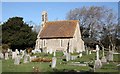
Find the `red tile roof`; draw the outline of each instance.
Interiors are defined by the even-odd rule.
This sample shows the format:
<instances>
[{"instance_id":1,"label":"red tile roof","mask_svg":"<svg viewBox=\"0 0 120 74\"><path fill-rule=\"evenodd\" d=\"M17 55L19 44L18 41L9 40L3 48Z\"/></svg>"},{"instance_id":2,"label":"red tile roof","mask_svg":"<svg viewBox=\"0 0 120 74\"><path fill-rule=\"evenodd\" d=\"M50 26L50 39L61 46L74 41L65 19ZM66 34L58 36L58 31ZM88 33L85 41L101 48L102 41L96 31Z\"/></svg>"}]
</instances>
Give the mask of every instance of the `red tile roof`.
<instances>
[{"instance_id":1,"label":"red tile roof","mask_svg":"<svg viewBox=\"0 0 120 74\"><path fill-rule=\"evenodd\" d=\"M72 35L74 35L77 24L77 22L80 22L77 20L67 20L65 21L59 21L47 22L43 25L46 25L44 26L42 32L41 30L40 37L41 39L48 38L68 38L69 37L70 38L74 36Z\"/></svg>"}]
</instances>

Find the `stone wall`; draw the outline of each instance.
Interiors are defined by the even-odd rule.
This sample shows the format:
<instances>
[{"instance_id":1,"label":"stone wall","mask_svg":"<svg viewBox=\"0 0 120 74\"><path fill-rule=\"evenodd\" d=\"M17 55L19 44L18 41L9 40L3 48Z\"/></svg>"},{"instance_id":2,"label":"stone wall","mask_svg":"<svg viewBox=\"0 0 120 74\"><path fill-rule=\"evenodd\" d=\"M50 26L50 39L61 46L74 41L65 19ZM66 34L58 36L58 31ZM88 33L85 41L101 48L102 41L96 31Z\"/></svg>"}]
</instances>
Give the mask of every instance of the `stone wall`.
<instances>
[{"instance_id":1,"label":"stone wall","mask_svg":"<svg viewBox=\"0 0 120 74\"><path fill-rule=\"evenodd\" d=\"M85 51L84 45L84 41L81 39L81 35L79 27L79 25L78 23L73 37L74 38L63 38L59 39L61 38L57 39L42 39L38 38L36 41L36 45L35 48L37 49L41 48L44 49L45 48L49 50L49 49L56 50L61 50L66 51L69 47L70 50L68 51L73 52L75 49L75 51L80 52Z\"/></svg>"}]
</instances>

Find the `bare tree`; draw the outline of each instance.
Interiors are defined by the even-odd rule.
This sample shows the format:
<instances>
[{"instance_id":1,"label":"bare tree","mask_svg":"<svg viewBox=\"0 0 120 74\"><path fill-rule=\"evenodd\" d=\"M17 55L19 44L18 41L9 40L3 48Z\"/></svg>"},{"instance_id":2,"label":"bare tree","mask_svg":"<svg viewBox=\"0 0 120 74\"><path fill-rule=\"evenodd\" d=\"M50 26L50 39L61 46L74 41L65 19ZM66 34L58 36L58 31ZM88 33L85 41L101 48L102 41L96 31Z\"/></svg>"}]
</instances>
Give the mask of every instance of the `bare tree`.
<instances>
[{"instance_id":1,"label":"bare tree","mask_svg":"<svg viewBox=\"0 0 120 74\"><path fill-rule=\"evenodd\" d=\"M102 48L104 48L104 46L101 42L100 40L103 40L101 39L106 37L104 36L108 36L110 42L109 45L111 45L113 47L115 46L115 42L114 37L113 37L115 33L114 34L115 30L115 27L117 23L116 24L117 19L116 21L117 18L113 11L112 10L112 9L107 8L103 6L104 7L90 6L92 7L88 7L76 8L74 9L69 11L67 14L66 19L73 20L80 20L80 27L82 27L83 28L82 33L81 32L83 38L84 38L84 34L86 31L90 31L87 33L89 33L89 37L88 38L92 39L99 40L99 42ZM103 28L104 29L107 29L105 30L104 31L103 33Z\"/></svg>"}]
</instances>

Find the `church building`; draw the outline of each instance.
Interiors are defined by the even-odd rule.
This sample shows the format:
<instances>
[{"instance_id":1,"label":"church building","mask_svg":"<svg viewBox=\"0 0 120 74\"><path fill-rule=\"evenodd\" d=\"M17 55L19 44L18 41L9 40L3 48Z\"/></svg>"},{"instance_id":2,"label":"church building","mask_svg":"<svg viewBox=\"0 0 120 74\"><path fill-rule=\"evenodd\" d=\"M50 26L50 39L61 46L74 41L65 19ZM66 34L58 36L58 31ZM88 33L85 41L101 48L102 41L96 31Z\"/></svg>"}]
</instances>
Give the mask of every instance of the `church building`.
<instances>
[{"instance_id":1,"label":"church building","mask_svg":"<svg viewBox=\"0 0 120 74\"><path fill-rule=\"evenodd\" d=\"M52 21L48 21L47 13L48 12L44 11L42 13L42 18L41 27L39 33L38 33L36 42L35 49L40 49L44 51L44 50L51 51L59 50L60 51L65 51L71 53L76 52L80 53L79 52L85 51L84 42L81 38L81 34L79 25L79 21L77 20L68 20Z\"/></svg>"}]
</instances>

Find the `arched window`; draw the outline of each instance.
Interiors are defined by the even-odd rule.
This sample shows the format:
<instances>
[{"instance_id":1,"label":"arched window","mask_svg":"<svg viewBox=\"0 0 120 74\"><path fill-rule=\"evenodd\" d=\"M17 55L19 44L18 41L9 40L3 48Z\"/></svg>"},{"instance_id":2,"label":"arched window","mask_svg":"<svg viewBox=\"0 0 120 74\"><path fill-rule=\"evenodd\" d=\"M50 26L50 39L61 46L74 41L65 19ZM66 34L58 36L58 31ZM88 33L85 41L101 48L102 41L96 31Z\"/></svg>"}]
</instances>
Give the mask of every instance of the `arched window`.
<instances>
[{"instance_id":1,"label":"arched window","mask_svg":"<svg viewBox=\"0 0 120 74\"><path fill-rule=\"evenodd\" d=\"M46 42L47 41L43 40L43 46L46 46Z\"/></svg>"},{"instance_id":2,"label":"arched window","mask_svg":"<svg viewBox=\"0 0 120 74\"><path fill-rule=\"evenodd\" d=\"M61 38L60 43L60 47L63 47L63 40Z\"/></svg>"},{"instance_id":3,"label":"arched window","mask_svg":"<svg viewBox=\"0 0 120 74\"><path fill-rule=\"evenodd\" d=\"M42 15L42 21L44 21L44 15Z\"/></svg>"}]
</instances>

